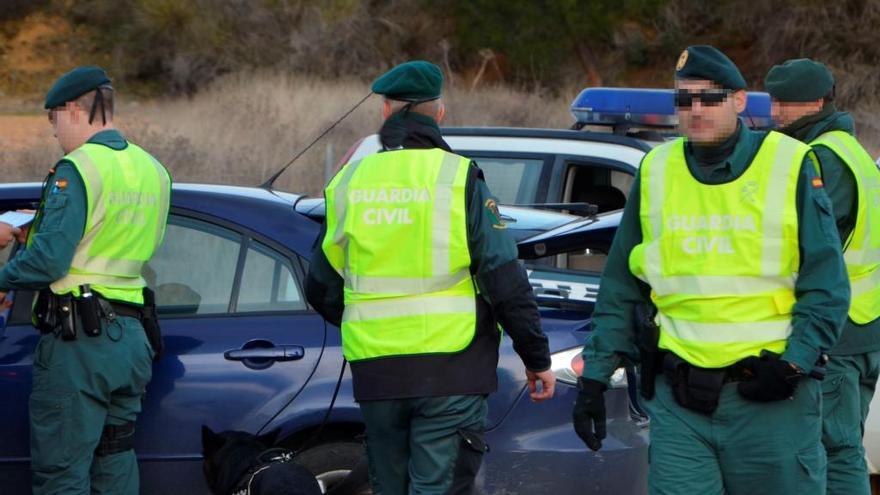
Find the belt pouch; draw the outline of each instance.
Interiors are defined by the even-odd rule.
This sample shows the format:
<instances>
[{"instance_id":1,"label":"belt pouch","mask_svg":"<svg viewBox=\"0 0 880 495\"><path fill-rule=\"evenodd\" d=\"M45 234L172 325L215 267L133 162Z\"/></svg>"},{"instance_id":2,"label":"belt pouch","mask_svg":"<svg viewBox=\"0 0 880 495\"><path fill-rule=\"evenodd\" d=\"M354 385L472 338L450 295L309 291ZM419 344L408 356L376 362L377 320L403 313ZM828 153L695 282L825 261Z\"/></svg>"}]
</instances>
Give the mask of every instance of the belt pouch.
<instances>
[{"instance_id":1,"label":"belt pouch","mask_svg":"<svg viewBox=\"0 0 880 495\"><path fill-rule=\"evenodd\" d=\"M76 299L76 310L82 325L82 329L85 334L90 337L95 337L101 335L101 317L99 301L96 295L89 290L87 286L83 286L81 293L81 297Z\"/></svg>"},{"instance_id":2,"label":"belt pouch","mask_svg":"<svg viewBox=\"0 0 880 495\"><path fill-rule=\"evenodd\" d=\"M58 325L58 301L56 296L48 290L41 290L38 294L36 302L33 309L33 313L35 317L34 322L37 329L42 333L49 333L55 330Z\"/></svg>"},{"instance_id":3,"label":"belt pouch","mask_svg":"<svg viewBox=\"0 0 880 495\"><path fill-rule=\"evenodd\" d=\"M61 330L61 335L64 340L74 340L76 336L75 314L74 310L73 299L70 295L64 295L60 296L57 296L58 302L58 309L57 313Z\"/></svg>"},{"instance_id":4,"label":"belt pouch","mask_svg":"<svg viewBox=\"0 0 880 495\"><path fill-rule=\"evenodd\" d=\"M679 357L672 353L667 353L664 359L664 373L672 390L676 402L683 407L707 415L711 415L717 407L725 376L725 370L706 369L693 366Z\"/></svg>"}]
</instances>

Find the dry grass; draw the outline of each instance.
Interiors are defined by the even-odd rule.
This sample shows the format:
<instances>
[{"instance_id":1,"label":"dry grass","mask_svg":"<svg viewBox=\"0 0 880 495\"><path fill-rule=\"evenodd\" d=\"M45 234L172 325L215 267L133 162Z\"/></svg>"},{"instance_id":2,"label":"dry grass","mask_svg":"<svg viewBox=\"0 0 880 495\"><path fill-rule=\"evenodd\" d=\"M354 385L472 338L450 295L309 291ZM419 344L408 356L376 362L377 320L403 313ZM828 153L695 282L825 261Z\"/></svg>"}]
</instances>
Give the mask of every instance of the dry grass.
<instances>
[{"instance_id":1,"label":"dry grass","mask_svg":"<svg viewBox=\"0 0 880 495\"><path fill-rule=\"evenodd\" d=\"M140 103L122 101L117 123L126 135L158 157L171 171L176 181L258 185L289 160L324 129L366 95L368 85L355 81L329 81L286 74L234 75L221 79L193 97ZM520 126L566 128L571 122L568 107L570 99L498 87L472 90L458 89L447 95L447 126ZM373 96L292 166L275 185L281 189L316 195L323 188L326 162L335 164L357 140L376 131L381 123L379 96ZM47 169L61 154L44 115L17 115L0 115L0 163L7 181L43 179ZM874 156L880 149L880 128L873 107L867 106L854 113L863 143Z\"/></svg>"},{"instance_id":2,"label":"dry grass","mask_svg":"<svg viewBox=\"0 0 880 495\"><path fill-rule=\"evenodd\" d=\"M12 114L0 115L0 167L3 171L5 181L40 180L44 178L48 170L61 155L61 151L52 134L51 128L44 115L24 115L16 113Z\"/></svg>"},{"instance_id":3,"label":"dry grass","mask_svg":"<svg viewBox=\"0 0 880 495\"><path fill-rule=\"evenodd\" d=\"M322 131L367 94L368 85L353 81L328 81L285 74L234 75L221 79L193 97L144 103L122 103L117 124L129 138L154 154L170 169L176 181L192 181L246 185L260 184ZM502 88L453 91L446 99L448 110L445 125L567 127L571 122L567 100ZM329 159L335 163L359 138L376 132L381 122L379 97L373 96L293 165L276 184L281 189L316 194L323 188L325 163ZM43 116L32 117L34 132L43 132L27 141L0 142L0 162L9 180L41 179L46 169L60 154ZM19 128L22 121L15 121L10 127Z\"/></svg>"}]
</instances>

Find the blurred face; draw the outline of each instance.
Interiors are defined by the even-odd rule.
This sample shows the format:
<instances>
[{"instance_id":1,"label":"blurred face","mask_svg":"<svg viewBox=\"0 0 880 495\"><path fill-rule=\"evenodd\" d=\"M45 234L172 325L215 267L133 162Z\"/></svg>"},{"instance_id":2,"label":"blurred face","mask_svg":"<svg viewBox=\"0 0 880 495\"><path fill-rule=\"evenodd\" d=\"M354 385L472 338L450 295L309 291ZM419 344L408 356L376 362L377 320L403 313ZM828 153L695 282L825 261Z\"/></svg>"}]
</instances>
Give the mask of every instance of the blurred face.
<instances>
[{"instance_id":1,"label":"blurred face","mask_svg":"<svg viewBox=\"0 0 880 495\"><path fill-rule=\"evenodd\" d=\"M675 81L675 104L679 122L680 133L696 144L708 145L719 144L730 136L736 130L738 114L745 109L746 101L746 91L733 91L723 88L713 81L705 80L682 80Z\"/></svg>"},{"instance_id":2,"label":"blurred face","mask_svg":"<svg viewBox=\"0 0 880 495\"><path fill-rule=\"evenodd\" d=\"M778 127L787 127L800 118L817 113L821 110L824 105L824 100L822 99L810 102L783 102L773 98L771 100L771 116Z\"/></svg>"},{"instance_id":3,"label":"blurred face","mask_svg":"<svg viewBox=\"0 0 880 495\"><path fill-rule=\"evenodd\" d=\"M49 121L53 128L55 136L65 154L69 153L85 143L90 136L91 132L91 127L88 123L88 113L73 102L67 102L65 105L51 109L48 115Z\"/></svg>"},{"instance_id":4,"label":"blurred face","mask_svg":"<svg viewBox=\"0 0 880 495\"><path fill-rule=\"evenodd\" d=\"M69 153L82 145L85 141L80 141L82 132L80 128L83 122L88 123L89 117L79 106L72 102L68 102L61 106L49 110L49 122L52 126L55 137L60 145L65 154Z\"/></svg>"}]
</instances>

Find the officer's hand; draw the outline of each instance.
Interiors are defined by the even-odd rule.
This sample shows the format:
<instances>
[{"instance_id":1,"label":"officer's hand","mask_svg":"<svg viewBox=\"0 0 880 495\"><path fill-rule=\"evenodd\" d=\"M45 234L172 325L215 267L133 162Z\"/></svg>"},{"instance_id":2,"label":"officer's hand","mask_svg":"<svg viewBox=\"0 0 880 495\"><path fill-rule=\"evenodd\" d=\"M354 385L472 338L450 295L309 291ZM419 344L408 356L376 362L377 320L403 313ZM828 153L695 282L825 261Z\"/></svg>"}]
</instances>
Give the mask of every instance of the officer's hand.
<instances>
[{"instance_id":1,"label":"officer's hand","mask_svg":"<svg viewBox=\"0 0 880 495\"><path fill-rule=\"evenodd\" d=\"M21 245L26 243L29 230L31 224L26 224L28 225L23 226L19 229L19 233L16 236L16 238ZM29 209L20 209L16 211L20 213L25 213L35 215L37 210Z\"/></svg>"},{"instance_id":2,"label":"officer's hand","mask_svg":"<svg viewBox=\"0 0 880 495\"><path fill-rule=\"evenodd\" d=\"M0 221L0 249L4 248L10 244L20 232L20 229L16 228L9 224Z\"/></svg>"},{"instance_id":3,"label":"officer's hand","mask_svg":"<svg viewBox=\"0 0 880 495\"><path fill-rule=\"evenodd\" d=\"M604 392L607 387L602 383L598 381L581 377L579 381L579 393L573 409L573 422L575 431L588 448L594 451L600 450L603 440L606 436L606 411L604 401Z\"/></svg>"},{"instance_id":4,"label":"officer's hand","mask_svg":"<svg viewBox=\"0 0 880 495\"><path fill-rule=\"evenodd\" d=\"M749 358L745 364L750 367L754 375L753 379L738 383L737 389L741 396L749 400L763 402L775 401L791 398L800 379L804 375L788 361L765 356Z\"/></svg>"},{"instance_id":5,"label":"officer's hand","mask_svg":"<svg viewBox=\"0 0 880 495\"><path fill-rule=\"evenodd\" d=\"M8 293L4 291L0 291L0 311L6 310L7 309L11 307L13 303L12 301L7 299L7 295Z\"/></svg>"},{"instance_id":6,"label":"officer's hand","mask_svg":"<svg viewBox=\"0 0 880 495\"><path fill-rule=\"evenodd\" d=\"M541 372L535 372L526 370L530 398L534 402L540 402L552 398L554 394L556 377L552 370L548 370ZM540 392L538 391L537 382L541 381L541 388Z\"/></svg>"},{"instance_id":7,"label":"officer's hand","mask_svg":"<svg viewBox=\"0 0 880 495\"><path fill-rule=\"evenodd\" d=\"M18 228L18 233L16 235L16 240L22 245L26 243L27 241L29 226L25 226L19 229Z\"/></svg>"}]
</instances>

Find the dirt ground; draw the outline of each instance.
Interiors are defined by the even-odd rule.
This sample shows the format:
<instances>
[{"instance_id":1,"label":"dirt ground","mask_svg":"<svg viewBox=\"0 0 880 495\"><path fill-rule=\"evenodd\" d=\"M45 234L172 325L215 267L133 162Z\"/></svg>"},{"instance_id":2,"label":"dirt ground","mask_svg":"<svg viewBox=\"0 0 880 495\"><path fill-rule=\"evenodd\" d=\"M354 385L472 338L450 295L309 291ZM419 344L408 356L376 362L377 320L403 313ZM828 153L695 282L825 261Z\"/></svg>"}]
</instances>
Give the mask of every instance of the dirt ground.
<instances>
[{"instance_id":1,"label":"dirt ground","mask_svg":"<svg viewBox=\"0 0 880 495\"><path fill-rule=\"evenodd\" d=\"M11 151L26 149L44 144L48 146L57 146L54 142L51 126L50 126L45 115L0 115L0 149Z\"/></svg>"}]
</instances>

